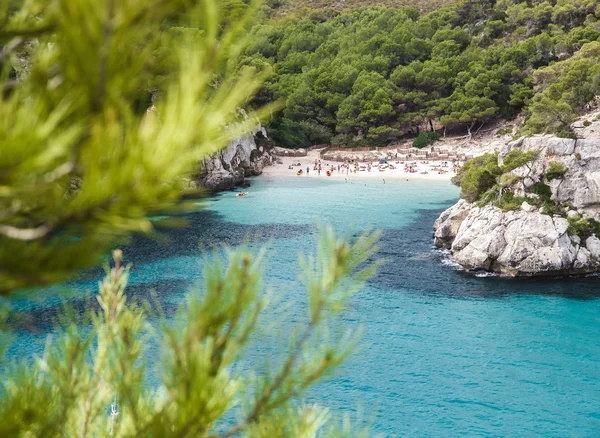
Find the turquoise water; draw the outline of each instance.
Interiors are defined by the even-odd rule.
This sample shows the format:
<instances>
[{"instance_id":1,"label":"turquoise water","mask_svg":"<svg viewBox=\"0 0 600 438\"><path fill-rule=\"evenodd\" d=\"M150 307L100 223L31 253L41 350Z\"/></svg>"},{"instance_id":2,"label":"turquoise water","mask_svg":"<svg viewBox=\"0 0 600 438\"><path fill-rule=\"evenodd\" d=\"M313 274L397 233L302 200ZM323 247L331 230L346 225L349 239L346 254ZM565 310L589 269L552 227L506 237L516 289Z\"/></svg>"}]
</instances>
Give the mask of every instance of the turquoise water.
<instances>
[{"instance_id":1,"label":"turquoise water","mask_svg":"<svg viewBox=\"0 0 600 438\"><path fill-rule=\"evenodd\" d=\"M357 232L367 227L383 230L380 255L389 261L351 304L343 319L351 326L364 326L360 352L350 357L337 374L310 392L309 397L341 413L362 409L373 431L389 436L505 436L590 437L600 435L600 279L594 277L559 280L516 280L493 277L482 278L460 272L432 244L431 225L439 213L457 199L457 189L448 183L415 181L349 183L302 178L276 179L261 177L252 181L247 198L236 198L230 191L211 198L196 212L188 215L189 227L166 231L163 242L138 237L125 251L133 266L129 295L145 299L153 289L169 315L182 300L186 289L201 278L199 243L208 246L216 243L241 244L248 235L254 246L267 246L269 265L265 276L274 291L289 291L283 301L290 305L288 325L303 317L306 299L295 283L297 252L312 250L316 221L332 224L341 232ZM40 352L56 308L57 299L27 305L35 327L18 330L14 355ZM96 281L78 282L79 296L72 300L76 308L84 309ZM274 353L273 343L256 341L250 360Z\"/></svg>"}]
</instances>

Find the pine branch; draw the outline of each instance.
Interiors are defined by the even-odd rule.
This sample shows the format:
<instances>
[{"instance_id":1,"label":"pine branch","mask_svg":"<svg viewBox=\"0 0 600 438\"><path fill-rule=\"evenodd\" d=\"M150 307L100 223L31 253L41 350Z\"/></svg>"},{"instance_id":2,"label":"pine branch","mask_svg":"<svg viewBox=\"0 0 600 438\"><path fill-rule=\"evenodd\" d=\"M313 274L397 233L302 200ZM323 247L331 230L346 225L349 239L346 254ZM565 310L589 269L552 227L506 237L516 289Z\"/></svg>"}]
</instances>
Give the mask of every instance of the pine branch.
<instances>
[{"instance_id":1,"label":"pine branch","mask_svg":"<svg viewBox=\"0 0 600 438\"><path fill-rule=\"evenodd\" d=\"M102 43L99 53L99 59L97 75L97 82L91 106L92 113L99 113L102 107L105 93L107 77L107 71L110 54L110 48L112 36L114 32L114 26L115 0L107 0L107 19L103 26Z\"/></svg>"},{"instance_id":2,"label":"pine branch","mask_svg":"<svg viewBox=\"0 0 600 438\"><path fill-rule=\"evenodd\" d=\"M311 320L305 329L302 335L297 342L291 354L288 358L280 372L271 384L265 388L261 397L255 404L252 410L241 423L233 427L221 435L215 435L210 438L229 438L241 432L252 423L257 421L264 408L266 407L273 394L277 391L289 376L296 361L305 344L316 327L322 308L322 301L318 310L316 319ZM280 404L290 399L293 394L287 394L280 402Z\"/></svg>"}]
</instances>

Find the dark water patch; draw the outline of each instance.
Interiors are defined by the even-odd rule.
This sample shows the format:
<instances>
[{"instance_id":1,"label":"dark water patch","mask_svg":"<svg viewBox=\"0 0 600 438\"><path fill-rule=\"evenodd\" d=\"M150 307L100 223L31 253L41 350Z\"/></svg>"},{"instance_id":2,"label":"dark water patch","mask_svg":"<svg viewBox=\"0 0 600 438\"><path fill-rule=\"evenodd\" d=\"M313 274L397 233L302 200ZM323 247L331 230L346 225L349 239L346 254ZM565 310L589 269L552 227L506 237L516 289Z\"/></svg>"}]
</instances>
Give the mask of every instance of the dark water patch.
<instances>
[{"instance_id":1,"label":"dark water patch","mask_svg":"<svg viewBox=\"0 0 600 438\"><path fill-rule=\"evenodd\" d=\"M246 242L257 243L264 243L273 240L298 237L307 233L311 227L306 225L272 224L247 225L225 221L219 213L205 209L179 216L187 221L186 226L174 228L162 228L158 226L158 235L153 238L143 235L134 236L131 242L123 247L126 260L136 263L152 261L180 256L199 255L201 248L210 248L224 245L237 246Z\"/></svg>"},{"instance_id":2,"label":"dark water patch","mask_svg":"<svg viewBox=\"0 0 600 438\"><path fill-rule=\"evenodd\" d=\"M8 321L8 326L15 331L38 333L46 332L59 324L61 317L67 314L80 325L88 324L87 316L91 312L98 312L100 308L97 298L97 290L92 290L86 295L72 298L59 303L41 303L36 307L23 311L18 309L10 313ZM128 303L135 303L144 307L150 317L155 316L173 317L178 309L180 300L170 300L175 295L182 296L193 285L190 281L175 279L163 279L157 282L133 284L128 285L125 292Z\"/></svg>"},{"instance_id":3,"label":"dark water patch","mask_svg":"<svg viewBox=\"0 0 600 438\"><path fill-rule=\"evenodd\" d=\"M600 298L600 278L596 276L515 278L494 276L479 277L455 268L444 262L446 256L433 245L432 225L440 212L436 210L418 210L418 218L410 227L396 230L385 230L381 238L379 255L389 261L381 267L378 274L371 282L395 290L416 291L420 294L424 293L454 297L483 298L496 298L513 295L532 295L555 296L584 300Z\"/></svg>"}]
</instances>

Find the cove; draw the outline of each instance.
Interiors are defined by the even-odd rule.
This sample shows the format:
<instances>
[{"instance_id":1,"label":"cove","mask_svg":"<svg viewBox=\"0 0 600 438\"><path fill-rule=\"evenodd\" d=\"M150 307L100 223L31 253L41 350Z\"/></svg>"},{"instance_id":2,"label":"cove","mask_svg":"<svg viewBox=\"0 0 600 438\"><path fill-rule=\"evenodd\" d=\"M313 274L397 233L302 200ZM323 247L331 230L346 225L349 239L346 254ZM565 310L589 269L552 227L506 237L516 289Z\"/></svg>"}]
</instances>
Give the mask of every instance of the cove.
<instances>
[{"instance_id":1,"label":"cove","mask_svg":"<svg viewBox=\"0 0 600 438\"><path fill-rule=\"evenodd\" d=\"M187 214L188 227L165 230L160 241L137 237L125 248L126 257L133 265L128 295L137 298L157 297L169 318L191 284L201 280L201 246L225 243L236 247L248 238L252 247L266 247L268 258L266 281L274 291L288 291L283 299L291 314L290 325L304 315L306 299L296 282L298 251L311 252L317 221L334 226L339 232L354 233L367 228L383 230L380 255L388 261L353 301L343 317L346 324L364 326L359 351L348 359L339 372L309 392L309 400L329 406L337 415L361 409L373 432L389 436L596 436L600 425L600 280L595 276L560 279L513 279L472 276L454 268L446 256L433 247L431 225L440 212L456 201L459 191L449 183L421 181L387 181L385 185L376 179L353 184L314 178L253 178L247 198L236 198L233 192L224 192L199 203L198 211ZM18 303L36 326L19 328L11 355L28 355L41 352L46 333L54 328L50 323L65 298L53 297L40 301ZM68 300L79 310L92 301L98 275L72 284L78 292ZM273 351L273 344L256 342L250 356L257 358Z\"/></svg>"}]
</instances>

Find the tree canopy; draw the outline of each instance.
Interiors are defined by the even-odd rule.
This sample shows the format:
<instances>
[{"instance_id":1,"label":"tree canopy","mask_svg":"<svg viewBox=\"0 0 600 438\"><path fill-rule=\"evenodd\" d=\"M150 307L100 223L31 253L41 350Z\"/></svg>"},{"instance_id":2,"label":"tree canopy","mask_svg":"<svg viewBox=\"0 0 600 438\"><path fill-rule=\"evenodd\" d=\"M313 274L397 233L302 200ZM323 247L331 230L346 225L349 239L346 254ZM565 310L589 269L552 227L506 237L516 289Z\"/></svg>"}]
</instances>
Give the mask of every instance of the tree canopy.
<instances>
[{"instance_id":1,"label":"tree canopy","mask_svg":"<svg viewBox=\"0 0 600 438\"><path fill-rule=\"evenodd\" d=\"M275 141L285 146L305 146L312 143L349 143L362 138L373 143L385 143L408 133L415 135L424 129L443 128L467 131L497 117L511 119L523 111L529 118L524 132L553 132L568 135L571 117L582 112L585 104L600 93L599 58L596 49L600 35L600 8L594 0L525 1L513 0L464 0L445 4L434 11L421 13L414 8L365 7L340 11L328 8L319 14L304 14L256 24L252 32L252 42L245 52L242 65L270 65L275 70L253 102L258 103L281 99L287 102L285 110L270 121L269 129Z\"/></svg>"}]
</instances>

